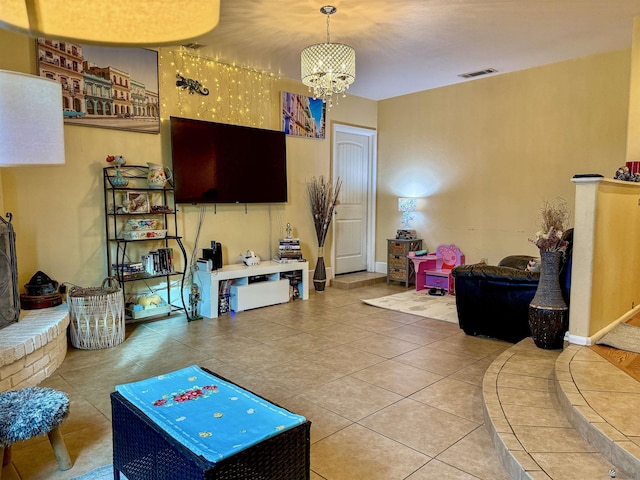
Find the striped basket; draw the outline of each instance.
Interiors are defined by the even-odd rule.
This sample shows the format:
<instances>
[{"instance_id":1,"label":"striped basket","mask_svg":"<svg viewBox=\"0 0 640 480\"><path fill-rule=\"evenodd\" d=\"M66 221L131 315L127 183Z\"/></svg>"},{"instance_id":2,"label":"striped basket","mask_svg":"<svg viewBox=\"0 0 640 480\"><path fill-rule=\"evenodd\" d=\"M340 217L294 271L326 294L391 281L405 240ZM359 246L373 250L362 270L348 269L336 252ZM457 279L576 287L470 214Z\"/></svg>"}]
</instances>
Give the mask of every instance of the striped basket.
<instances>
[{"instance_id":1,"label":"striped basket","mask_svg":"<svg viewBox=\"0 0 640 480\"><path fill-rule=\"evenodd\" d=\"M75 348L91 350L115 347L124 341L125 328L124 323L124 300L122 291L114 277L106 277L100 287L84 287L72 286L69 290L67 297L70 315L70 341Z\"/></svg>"}]
</instances>

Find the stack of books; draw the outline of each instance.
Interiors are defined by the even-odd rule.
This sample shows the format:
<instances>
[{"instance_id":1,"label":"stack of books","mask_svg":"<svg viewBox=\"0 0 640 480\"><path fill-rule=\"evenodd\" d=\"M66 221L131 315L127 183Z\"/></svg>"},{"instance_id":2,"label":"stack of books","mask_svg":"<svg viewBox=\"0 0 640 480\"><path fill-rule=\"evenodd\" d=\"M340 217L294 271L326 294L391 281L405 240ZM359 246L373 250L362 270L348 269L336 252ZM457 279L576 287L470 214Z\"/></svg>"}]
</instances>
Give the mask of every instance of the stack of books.
<instances>
[{"instance_id":1,"label":"stack of books","mask_svg":"<svg viewBox=\"0 0 640 480\"><path fill-rule=\"evenodd\" d=\"M173 273L173 248L160 248L155 251L150 251L148 254L142 255L141 259L144 266L144 270L147 274L154 275Z\"/></svg>"},{"instance_id":2,"label":"stack of books","mask_svg":"<svg viewBox=\"0 0 640 480\"><path fill-rule=\"evenodd\" d=\"M112 264L112 274L119 277L130 278L138 276L144 276L145 272L145 268L143 263L125 263L121 264Z\"/></svg>"},{"instance_id":3,"label":"stack of books","mask_svg":"<svg viewBox=\"0 0 640 480\"><path fill-rule=\"evenodd\" d=\"M288 238L279 239L279 248L274 260L283 263L303 260L300 242L299 238L286 237Z\"/></svg>"}]
</instances>

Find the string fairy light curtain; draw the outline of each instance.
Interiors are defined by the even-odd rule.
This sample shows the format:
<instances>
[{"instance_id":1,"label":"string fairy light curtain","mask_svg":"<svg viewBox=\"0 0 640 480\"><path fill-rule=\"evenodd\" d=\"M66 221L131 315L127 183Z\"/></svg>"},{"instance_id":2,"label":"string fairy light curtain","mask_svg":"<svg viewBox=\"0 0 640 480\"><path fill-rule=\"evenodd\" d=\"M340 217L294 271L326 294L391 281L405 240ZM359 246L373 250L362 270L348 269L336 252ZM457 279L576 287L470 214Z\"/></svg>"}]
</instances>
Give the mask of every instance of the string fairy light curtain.
<instances>
[{"instance_id":1,"label":"string fairy light curtain","mask_svg":"<svg viewBox=\"0 0 640 480\"><path fill-rule=\"evenodd\" d=\"M262 128L279 128L280 122L272 103L277 98L276 83L278 77L271 73L258 71L242 66L225 64L209 58L195 54L184 47L178 49L162 50L159 55L162 86L165 91L176 90L177 100L171 105L167 104L167 99L176 97L164 95L162 107L164 112L172 112L171 115ZM187 89L177 89L176 84L177 75L197 81L209 91L208 95L193 94Z\"/></svg>"}]
</instances>

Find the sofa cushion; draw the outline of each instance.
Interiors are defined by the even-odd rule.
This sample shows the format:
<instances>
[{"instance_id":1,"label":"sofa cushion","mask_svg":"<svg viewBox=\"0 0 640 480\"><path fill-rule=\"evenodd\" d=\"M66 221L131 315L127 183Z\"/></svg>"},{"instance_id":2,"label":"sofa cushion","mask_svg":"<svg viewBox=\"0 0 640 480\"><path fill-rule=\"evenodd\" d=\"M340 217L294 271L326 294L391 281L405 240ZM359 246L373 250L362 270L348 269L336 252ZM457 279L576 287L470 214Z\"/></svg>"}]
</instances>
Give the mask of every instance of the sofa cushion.
<instances>
[{"instance_id":1,"label":"sofa cushion","mask_svg":"<svg viewBox=\"0 0 640 480\"><path fill-rule=\"evenodd\" d=\"M530 260L534 259L535 257L527 255L512 255L504 258L498 263L498 266L508 267L515 268L521 270L525 270Z\"/></svg>"},{"instance_id":2,"label":"sofa cushion","mask_svg":"<svg viewBox=\"0 0 640 480\"><path fill-rule=\"evenodd\" d=\"M514 281L533 285L537 285L539 281L540 272L528 272L525 270L526 262L522 268L515 268L507 266L501 266L482 264L477 264L463 265L456 267L452 270L452 275L456 278L465 277L473 279L474 278L486 280L490 279L496 282L509 284Z\"/></svg>"}]
</instances>

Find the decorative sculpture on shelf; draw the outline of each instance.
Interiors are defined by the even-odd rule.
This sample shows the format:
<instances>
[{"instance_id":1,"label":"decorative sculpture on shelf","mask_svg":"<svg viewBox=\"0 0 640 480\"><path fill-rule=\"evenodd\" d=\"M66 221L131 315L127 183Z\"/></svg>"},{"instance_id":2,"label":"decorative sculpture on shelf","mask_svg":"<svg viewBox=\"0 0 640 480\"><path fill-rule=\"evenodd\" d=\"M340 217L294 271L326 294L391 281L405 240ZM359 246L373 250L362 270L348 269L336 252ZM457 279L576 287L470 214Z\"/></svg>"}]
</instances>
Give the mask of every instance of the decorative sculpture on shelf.
<instances>
[{"instance_id":1,"label":"decorative sculpture on shelf","mask_svg":"<svg viewBox=\"0 0 640 480\"><path fill-rule=\"evenodd\" d=\"M198 93L204 96L209 96L209 89L203 86L198 80L186 78L179 74L177 74L176 77L177 78L176 85L178 87L182 90L188 89L190 94Z\"/></svg>"}]
</instances>

